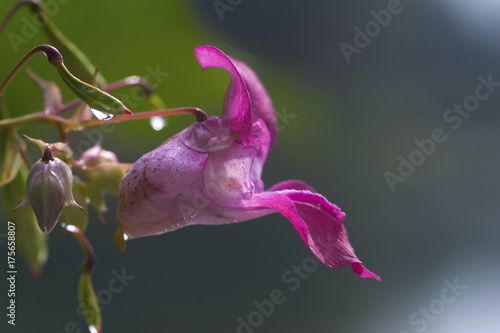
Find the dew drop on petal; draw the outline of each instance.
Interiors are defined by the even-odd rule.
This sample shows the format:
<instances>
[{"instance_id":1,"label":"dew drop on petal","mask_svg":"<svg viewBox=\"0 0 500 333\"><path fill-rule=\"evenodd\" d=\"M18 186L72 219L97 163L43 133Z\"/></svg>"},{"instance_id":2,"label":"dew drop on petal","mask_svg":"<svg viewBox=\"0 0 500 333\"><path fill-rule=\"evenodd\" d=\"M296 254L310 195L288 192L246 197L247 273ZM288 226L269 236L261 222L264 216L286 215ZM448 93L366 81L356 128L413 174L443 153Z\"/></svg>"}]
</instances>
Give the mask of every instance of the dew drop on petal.
<instances>
[{"instance_id":1,"label":"dew drop on petal","mask_svg":"<svg viewBox=\"0 0 500 333\"><path fill-rule=\"evenodd\" d=\"M164 118L160 117L154 117L150 118L150 124L154 130L159 131L163 129L167 124L167 122Z\"/></svg>"},{"instance_id":2,"label":"dew drop on petal","mask_svg":"<svg viewBox=\"0 0 500 333\"><path fill-rule=\"evenodd\" d=\"M96 116L95 117L99 119L100 120L111 120L114 116L113 114L107 113L99 110L93 109L91 108L92 113Z\"/></svg>"}]
</instances>

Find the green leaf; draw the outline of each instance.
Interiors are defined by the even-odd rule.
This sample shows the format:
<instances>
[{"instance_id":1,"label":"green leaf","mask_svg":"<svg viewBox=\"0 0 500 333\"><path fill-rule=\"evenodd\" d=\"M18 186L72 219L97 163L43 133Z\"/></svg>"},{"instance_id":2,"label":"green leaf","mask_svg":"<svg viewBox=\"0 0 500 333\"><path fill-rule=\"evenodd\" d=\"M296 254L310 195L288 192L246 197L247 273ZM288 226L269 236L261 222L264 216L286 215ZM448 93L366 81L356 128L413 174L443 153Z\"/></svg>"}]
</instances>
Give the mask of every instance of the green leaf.
<instances>
[{"instance_id":1,"label":"green leaf","mask_svg":"<svg viewBox=\"0 0 500 333\"><path fill-rule=\"evenodd\" d=\"M87 207L88 190L87 186L78 176L73 176L73 186L72 191L75 201L79 203L83 210L75 206L66 206L64 209L59 221L68 225L72 225L80 229L82 233L85 232L86 228L88 224L88 205Z\"/></svg>"},{"instance_id":2,"label":"green leaf","mask_svg":"<svg viewBox=\"0 0 500 333\"><path fill-rule=\"evenodd\" d=\"M19 167L23 164L23 160L22 151L25 150L25 145L23 141L21 141L17 133L13 130L7 130L4 132L0 132L0 135L5 143L2 153L0 155L2 162L0 168L0 187L7 184L13 180L17 174Z\"/></svg>"},{"instance_id":3,"label":"green leaf","mask_svg":"<svg viewBox=\"0 0 500 333\"><path fill-rule=\"evenodd\" d=\"M117 230L115 233L114 237L114 241L115 245L119 251L124 251L126 247L125 241L125 237L122 224L121 221L118 216L116 217L117 223Z\"/></svg>"},{"instance_id":4,"label":"green leaf","mask_svg":"<svg viewBox=\"0 0 500 333\"><path fill-rule=\"evenodd\" d=\"M7 223L7 221L14 222L16 226L16 248L27 263L34 276L36 277L40 276L43 267L48 257L48 236L39 229L37 221L32 209L26 208L14 212L14 207L18 204L24 193L26 178L28 172L27 167L22 166L19 171L15 179L4 187L0 188L0 194L2 205L3 220Z\"/></svg>"},{"instance_id":5,"label":"green leaf","mask_svg":"<svg viewBox=\"0 0 500 333\"><path fill-rule=\"evenodd\" d=\"M79 282L78 293L78 297L80 305L83 315L84 315L89 326L96 329L90 329L91 332L101 332L101 322L102 324L101 314L98 301L92 283L91 278L91 274L87 272L82 272Z\"/></svg>"}]
</instances>

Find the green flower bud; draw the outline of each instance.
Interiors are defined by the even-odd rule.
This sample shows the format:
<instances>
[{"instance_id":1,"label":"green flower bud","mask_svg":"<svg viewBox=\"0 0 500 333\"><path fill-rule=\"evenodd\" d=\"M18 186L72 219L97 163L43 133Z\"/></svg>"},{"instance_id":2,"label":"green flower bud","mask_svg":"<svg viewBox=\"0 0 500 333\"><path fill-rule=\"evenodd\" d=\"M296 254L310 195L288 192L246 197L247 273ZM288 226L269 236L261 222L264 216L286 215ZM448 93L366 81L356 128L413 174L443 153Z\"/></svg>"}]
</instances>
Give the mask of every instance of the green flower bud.
<instances>
[{"instance_id":1,"label":"green flower bud","mask_svg":"<svg viewBox=\"0 0 500 333\"><path fill-rule=\"evenodd\" d=\"M91 204L98 212L103 220L101 213L106 212L107 208L104 193L118 194L119 184L131 165L118 163L118 159L114 153L103 149L98 144L86 151L81 155L81 159L77 163L82 169L87 180L88 190L88 194Z\"/></svg>"},{"instance_id":2,"label":"green flower bud","mask_svg":"<svg viewBox=\"0 0 500 333\"><path fill-rule=\"evenodd\" d=\"M61 160L53 157L50 145L47 145L44 152L42 159L33 165L28 174L27 179L24 200L14 209L30 205L35 213L39 227L43 232L48 233L54 228L65 206L70 205L84 209L75 202L72 192L73 175L69 166Z\"/></svg>"}]
</instances>

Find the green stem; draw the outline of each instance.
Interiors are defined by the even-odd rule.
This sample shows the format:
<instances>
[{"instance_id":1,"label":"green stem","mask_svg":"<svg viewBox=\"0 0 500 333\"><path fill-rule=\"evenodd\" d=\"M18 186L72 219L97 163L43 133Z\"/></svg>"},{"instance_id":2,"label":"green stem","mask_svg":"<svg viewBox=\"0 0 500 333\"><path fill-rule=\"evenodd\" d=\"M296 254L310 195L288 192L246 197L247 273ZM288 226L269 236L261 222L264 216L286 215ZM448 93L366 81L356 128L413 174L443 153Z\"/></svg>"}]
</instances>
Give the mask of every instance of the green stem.
<instances>
[{"instance_id":1,"label":"green stem","mask_svg":"<svg viewBox=\"0 0 500 333\"><path fill-rule=\"evenodd\" d=\"M95 262L95 256L94 251L91 245L87 239L80 230L80 229L72 225L61 224L63 228L71 233L79 244L84 252L85 257L82 263L81 270L82 268L82 273L88 274L92 273L94 268Z\"/></svg>"},{"instance_id":2,"label":"green stem","mask_svg":"<svg viewBox=\"0 0 500 333\"><path fill-rule=\"evenodd\" d=\"M38 112L30 114L4 120L0 120L0 130L8 128L14 129L18 129L25 126L33 124L47 124L52 125L56 127L62 127L63 124L67 123L67 120L61 117L49 114L45 114L44 112Z\"/></svg>"},{"instance_id":3,"label":"green stem","mask_svg":"<svg viewBox=\"0 0 500 333\"><path fill-rule=\"evenodd\" d=\"M61 117L49 114L45 114L43 111L34 113L18 117L4 120L0 120L0 129L8 128L17 129L28 125L35 124L48 124L52 125L56 127L60 127L68 121Z\"/></svg>"},{"instance_id":4,"label":"green stem","mask_svg":"<svg viewBox=\"0 0 500 333\"><path fill-rule=\"evenodd\" d=\"M28 125L37 124L47 124L56 127L59 133L61 142L66 142L68 137L64 126L68 121L61 117L49 114L45 114L44 112L38 112L18 117L2 120L0 120L0 131L4 129L10 129L15 130L24 127Z\"/></svg>"},{"instance_id":5,"label":"green stem","mask_svg":"<svg viewBox=\"0 0 500 333\"><path fill-rule=\"evenodd\" d=\"M51 46L46 44L42 44L35 47L28 52L18 63L5 79L0 86L0 95L1 95L10 82L24 65L35 55L40 52L44 53L47 59L51 64L55 65L60 62L62 63L62 57L58 50Z\"/></svg>"},{"instance_id":6,"label":"green stem","mask_svg":"<svg viewBox=\"0 0 500 333\"><path fill-rule=\"evenodd\" d=\"M42 6L38 1L28 0L21 0L23 1L19 1L11 7L11 8L0 25L0 34L1 34L6 25L15 12L24 5L29 5L33 6L34 10L37 11L42 10Z\"/></svg>"}]
</instances>

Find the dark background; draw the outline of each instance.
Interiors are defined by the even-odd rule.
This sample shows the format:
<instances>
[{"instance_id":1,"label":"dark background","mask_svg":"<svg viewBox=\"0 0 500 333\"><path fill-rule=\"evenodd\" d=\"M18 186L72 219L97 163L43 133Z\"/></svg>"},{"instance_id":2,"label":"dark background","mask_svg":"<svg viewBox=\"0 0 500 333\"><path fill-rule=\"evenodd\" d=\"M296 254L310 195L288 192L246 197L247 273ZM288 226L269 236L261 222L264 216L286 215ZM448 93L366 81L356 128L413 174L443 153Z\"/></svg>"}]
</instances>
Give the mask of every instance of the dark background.
<instances>
[{"instance_id":1,"label":"dark background","mask_svg":"<svg viewBox=\"0 0 500 333\"><path fill-rule=\"evenodd\" d=\"M347 62L339 46L342 42L354 44L355 27L363 28L374 19L370 12L386 9L392 1L233 1L234 6L220 18L211 1L72 1L59 5L53 20L93 61L110 82L131 75L148 75L148 68L159 68L170 75L157 84L157 91L170 107L196 106L218 116L229 77L223 70L212 69L202 72L193 54L194 46L208 43L249 64L259 75L279 112L296 116L283 122L277 143L267 161L263 176L267 187L286 179L303 179L347 213L345 224L356 253L369 269L382 277L382 282L359 278L348 268L334 270L321 265L294 291L282 279L282 274L312 255L285 217L275 214L250 222L224 226L194 226L163 235L130 241L122 254L114 245L116 197L109 196L108 224L102 225L93 211L87 235L96 250L97 266L93 278L96 291L107 289L115 269L136 277L103 308L103 332L237 332L237 317L247 318L256 308L252 301L268 300L273 289L283 290L286 300L253 331L258 332L427 332L493 333L500 330L499 194L500 174L500 91L493 92L455 131L442 119L445 111L474 93L480 75L500 82L499 52L500 6L495 0L402 1L389 23ZM1 332L64 332L66 323L73 321L85 332L85 321L77 312L76 291L82 252L70 235L64 237L59 226L50 234L50 257L40 280L33 280L24 263L18 262L17 326L11 327L2 314ZM132 162L193 122L190 117L172 117L164 130L154 132L147 121L121 124L104 137L103 148L115 151L122 162ZM402 183L397 183L393 192L383 176L386 171L397 173L400 155L407 159L417 147L414 141L428 139L435 128L442 128L448 138ZM14 17L0 38L0 77L4 77L30 48L47 41L40 31L16 52L7 38L8 31L20 34L31 13L25 8ZM24 74L19 74L5 93L13 113L19 115L41 109L40 93ZM55 72L40 55L28 64L40 76L61 83ZM447 280L468 287L449 304L439 302ZM58 139L51 127L27 128L21 132L47 141ZM409 321L413 313L433 305L439 314L417 325ZM0 16L5 14L14 1L0 2ZM3 258L1 293L4 300L6 262ZM85 135L71 136L74 147ZM132 111L145 110L145 102ZM63 88L67 101L72 96Z\"/></svg>"}]
</instances>

